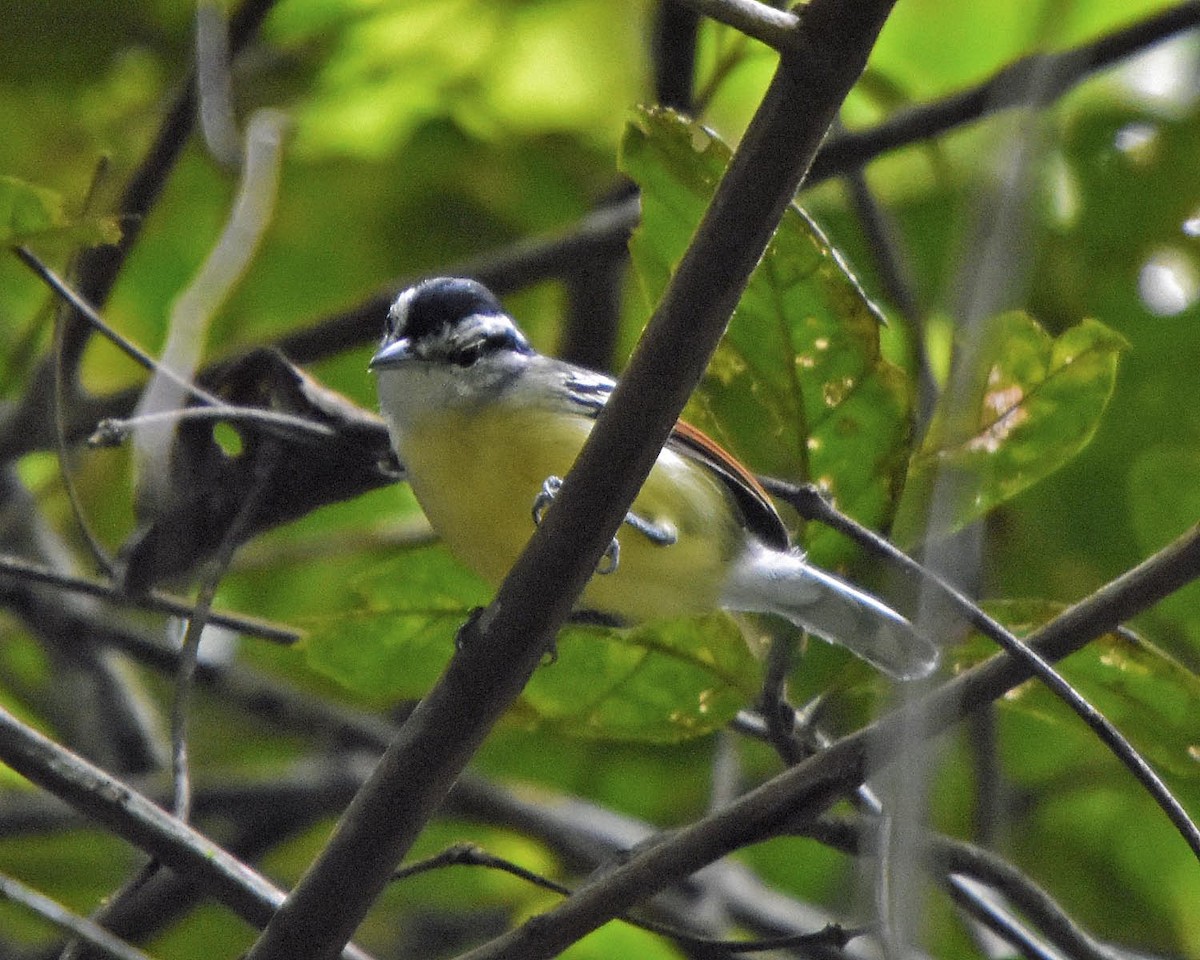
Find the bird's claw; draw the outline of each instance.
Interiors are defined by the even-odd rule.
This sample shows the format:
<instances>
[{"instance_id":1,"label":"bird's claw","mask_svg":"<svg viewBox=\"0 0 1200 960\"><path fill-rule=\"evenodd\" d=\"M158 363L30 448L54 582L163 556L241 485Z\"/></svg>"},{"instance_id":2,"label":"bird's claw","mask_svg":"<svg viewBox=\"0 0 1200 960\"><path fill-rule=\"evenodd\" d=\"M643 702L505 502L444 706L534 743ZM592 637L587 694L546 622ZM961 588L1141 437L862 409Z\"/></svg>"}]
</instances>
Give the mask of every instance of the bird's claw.
<instances>
[{"instance_id":1,"label":"bird's claw","mask_svg":"<svg viewBox=\"0 0 1200 960\"><path fill-rule=\"evenodd\" d=\"M560 490L563 482L561 477L550 475L543 483L542 488L533 501L531 513L535 526L540 526L546 511Z\"/></svg>"},{"instance_id":2,"label":"bird's claw","mask_svg":"<svg viewBox=\"0 0 1200 960\"><path fill-rule=\"evenodd\" d=\"M657 546L668 546L677 542L678 537L675 529L670 523L655 523L630 510L622 522L630 526ZM548 508L560 491L563 481L560 477L552 475L547 477L533 502L531 513L534 524L540 525ZM618 569L620 561L620 544L615 536L606 549L596 569L596 574L605 575L613 573Z\"/></svg>"}]
</instances>

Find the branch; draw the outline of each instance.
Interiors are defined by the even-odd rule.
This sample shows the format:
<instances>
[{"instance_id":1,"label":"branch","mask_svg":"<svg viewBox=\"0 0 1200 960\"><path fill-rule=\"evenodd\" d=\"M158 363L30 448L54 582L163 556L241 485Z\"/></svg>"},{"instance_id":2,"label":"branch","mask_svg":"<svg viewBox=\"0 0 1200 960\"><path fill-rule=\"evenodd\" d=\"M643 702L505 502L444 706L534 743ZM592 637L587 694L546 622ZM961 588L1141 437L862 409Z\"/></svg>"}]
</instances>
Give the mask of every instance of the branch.
<instances>
[{"instance_id":1,"label":"branch","mask_svg":"<svg viewBox=\"0 0 1200 960\"><path fill-rule=\"evenodd\" d=\"M58 797L94 822L100 824L198 885L244 920L256 926L263 926L283 901L284 894L243 863L118 780L15 719L12 715L0 708L0 759L22 776ZM350 945L342 953L344 960L370 960L369 955Z\"/></svg>"},{"instance_id":2,"label":"branch","mask_svg":"<svg viewBox=\"0 0 1200 960\"><path fill-rule=\"evenodd\" d=\"M893 742L899 730L922 729L931 738L1030 678L1028 667L1002 652L936 690L833 744L828 750L785 771L716 812L643 848L642 852L611 868L556 909L535 917L522 926L465 955L460 960L506 960L546 958L652 894L732 852L778 831L784 823L794 830L815 818L840 796L883 766L886 757L877 745ZM1032 634L1028 644L1047 660L1058 660L1200 576L1200 529L1199 525L1149 559L1123 575Z\"/></svg>"},{"instance_id":3,"label":"branch","mask_svg":"<svg viewBox=\"0 0 1200 960\"><path fill-rule=\"evenodd\" d=\"M697 935L682 928L652 920L624 915L618 919L629 925L670 940L692 952L717 956L736 955L772 951L802 946L813 947L832 947L842 950L853 940L867 932L859 929L846 930L839 924L827 923L818 931L749 940L739 940ZM474 843L463 842L452 845L434 856L403 866L392 874L392 881L402 880L425 873L457 866L475 866L506 873L539 888L567 897L573 895L570 887L528 869L508 859L491 854Z\"/></svg>"},{"instance_id":4,"label":"branch","mask_svg":"<svg viewBox=\"0 0 1200 960\"><path fill-rule=\"evenodd\" d=\"M10 877L0 874L0 897L21 905L98 949L105 955L120 960L151 960L148 955L125 942L94 922L71 911L56 901L43 895Z\"/></svg>"},{"instance_id":5,"label":"branch","mask_svg":"<svg viewBox=\"0 0 1200 960\"><path fill-rule=\"evenodd\" d=\"M169 366L163 366L141 347L120 333L103 319L99 312L27 247L22 246L14 248L15 255L56 294L65 302L71 306L79 317L104 336L129 357L148 371L169 380L180 390L190 394L203 403L219 407L223 405L220 399L203 390L186 378L179 375Z\"/></svg>"},{"instance_id":6,"label":"branch","mask_svg":"<svg viewBox=\"0 0 1200 960\"><path fill-rule=\"evenodd\" d=\"M829 138L815 162L808 181L810 185L861 167L887 152L935 137L1008 108L1029 104L1026 95L1031 88L1042 94L1037 105L1044 105L1059 97L1095 73L1176 34L1200 26L1200 2L1191 0L1074 48L1051 54L1035 54L1013 61L980 84L930 104L899 111L875 127L855 132L841 132Z\"/></svg>"},{"instance_id":7,"label":"branch","mask_svg":"<svg viewBox=\"0 0 1200 960\"><path fill-rule=\"evenodd\" d=\"M955 874L968 877L1002 894L1031 920L1054 946L1076 960L1114 960L1114 953L1077 925L1047 892L1011 863L991 852L973 844L943 836L931 835L926 838L929 868L941 874L939 880L948 887ZM823 818L803 829L800 834L847 853L860 855L871 826L868 822Z\"/></svg>"},{"instance_id":8,"label":"branch","mask_svg":"<svg viewBox=\"0 0 1200 960\"><path fill-rule=\"evenodd\" d=\"M640 202L638 196L628 196L618 202L592 211L567 230L531 239L526 239L437 270L438 275L473 277L501 296L540 282L584 269L597 260L609 260L627 255L627 239L640 220ZM355 346L378 340L381 321L398 292L425 276L395 279L386 289L348 310L281 337L274 344L296 363L311 363Z\"/></svg>"},{"instance_id":9,"label":"branch","mask_svg":"<svg viewBox=\"0 0 1200 960\"><path fill-rule=\"evenodd\" d=\"M75 593L98 597L115 604L181 617L188 617L194 615L195 605L187 601L158 591L138 596L128 595L113 585L74 576L15 557L0 554L0 574L22 580L49 585ZM295 642L301 637L295 630L257 618L212 610L207 618L209 623L275 642L289 644Z\"/></svg>"},{"instance_id":10,"label":"branch","mask_svg":"<svg viewBox=\"0 0 1200 960\"><path fill-rule=\"evenodd\" d=\"M844 96L858 78L892 1L813 0L804 13L804 54L786 54L628 368L568 476L555 503L488 608L464 628L459 649L436 686L418 706L344 816L330 842L247 956L253 960L282 960L300 955L323 960L348 938L492 726L516 698L571 609L653 465L686 400L700 378L751 273L804 176Z\"/></svg>"},{"instance_id":11,"label":"branch","mask_svg":"<svg viewBox=\"0 0 1200 960\"><path fill-rule=\"evenodd\" d=\"M756 0L678 0L683 4L710 18L734 28L747 36L757 39L783 53L797 50L801 43L800 17L789 10L782 10Z\"/></svg>"}]
</instances>

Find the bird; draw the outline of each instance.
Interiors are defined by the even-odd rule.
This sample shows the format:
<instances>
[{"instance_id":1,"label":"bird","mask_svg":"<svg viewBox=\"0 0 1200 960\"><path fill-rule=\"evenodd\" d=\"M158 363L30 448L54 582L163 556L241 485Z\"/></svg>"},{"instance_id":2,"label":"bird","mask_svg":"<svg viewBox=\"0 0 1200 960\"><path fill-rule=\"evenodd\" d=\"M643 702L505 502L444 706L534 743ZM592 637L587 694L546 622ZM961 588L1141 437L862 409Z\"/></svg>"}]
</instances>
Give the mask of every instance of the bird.
<instances>
[{"instance_id":1,"label":"bird","mask_svg":"<svg viewBox=\"0 0 1200 960\"><path fill-rule=\"evenodd\" d=\"M381 412L411 488L435 533L460 562L494 586L501 582L545 514L616 384L613 378L537 352L489 288L468 277L434 277L407 288L396 297L387 314L383 340L368 365L376 377ZM810 634L845 647L894 679L913 680L928 676L938 665L938 647L900 614L873 595L811 564L793 544L775 505L751 471L694 426L678 421L617 533L584 590L576 608L581 619L620 627L723 610L778 615Z\"/></svg>"}]
</instances>

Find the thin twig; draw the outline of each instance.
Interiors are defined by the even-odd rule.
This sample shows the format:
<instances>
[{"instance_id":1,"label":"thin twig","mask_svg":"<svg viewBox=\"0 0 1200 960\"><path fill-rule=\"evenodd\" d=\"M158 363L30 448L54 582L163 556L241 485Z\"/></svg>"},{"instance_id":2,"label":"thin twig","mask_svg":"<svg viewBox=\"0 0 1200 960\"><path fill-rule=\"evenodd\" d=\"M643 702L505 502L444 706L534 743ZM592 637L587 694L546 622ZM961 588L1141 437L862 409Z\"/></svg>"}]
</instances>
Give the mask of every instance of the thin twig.
<instances>
[{"instance_id":1,"label":"thin twig","mask_svg":"<svg viewBox=\"0 0 1200 960\"><path fill-rule=\"evenodd\" d=\"M106 447L119 445L127 440L131 432L148 423L187 422L238 423L267 429L277 435L308 442L329 441L339 438L339 432L326 424L298 416L264 408L224 405L220 407L188 407L124 419L111 418L100 421L87 442L92 447Z\"/></svg>"},{"instance_id":2,"label":"thin twig","mask_svg":"<svg viewBox=\"0 0 1200 960\"><path fill-rule=\"evenodd\" d=\"M111 557L96 535L87 517L75 482L73 466L70 459L66 431L66 385L67 377L63 355L64 324L61 310L55 310L53 326L53 357L52 362L55 447L62 481L77 527L92 557L103 573L111 579L114 575L115 566Z\"/></svg>"},{"instance_id":3,"label":"thin twig","mask_svg":"<svg viewBox=\"0 0 1200 960\"><path fill-rule=\"evenodd\" d=\"M54 900L8 876L0 874L0 897L25 907L61 929L69 932L115 960L151 960L149 955L125 942L86 917L80 916Z\"/></svg>"},{"instance_id":4,"label":"thin twig","mask_svg":"<svg viewBox=\"0 0 1200 960\"><path fill-rule=\"evenodd\" d=\"M841 949L853 940L869 932L869 928L845 928L838 924L830 924L815 932L749 940L737 940L696 936L668 924L624 915L616 918L627 924L671 940L686 948L728 954L747 954L802 947L827 946ZM400 868L391 875L394 881L453 866L472 866L501 871L540 888L568 897L574 893L571 888L504 858L492 855L473 843L460 843L447 848L440 853Z\"/></svg>"},{"instance_id":5,"label":"thin twig","mask_svg":"<svg viewBox=\"0 0 1200 960\"><path fill-rule=\"evenodd\" d=\"M76 593L99 597L115 604L147 610L152 612L184 617L190 616L195 608L190 602L155 590L143 595L130 595L109 584L74 576L15 557L0 554L0 574L54 586ZM264 620L222 611L213 611L209 617L209 622L244 634L279 643L289 644L298 641L301 635L293 629Z\"/></svg>"},{"instance_id":6,"label":"thin twig","mask_svg":"<svg viewBox=\"0 0 1200 960\"><path fill-rule=\"evenodd\" d=\"M215 406L223 406L223 401L185 378L181 377L168 367L160 365L151 355L107 323L89 303L29 249L23 245L14 249L14 254L95 329L137 363L152 373L157 373L202 402Z\"/></svg>"},{"instance_id":7,"label":"thin twig","mask_svg":"<svg viewBox=\"0 0 1200 960\"><path fill-rule=\"evenodd\" d=\"M180 646L180 655L176 672L171 717L172 763L174 792L173 809L179 819L186 823L190 816L191 790L188 756L188 730L189 708L201 637L210 615L214 598L221 579L227 570L246 528L270 482L271 475L280 459L279 448L272 443L255 462L255 482L225 533L211 563L210 569L200 585L192 614L188 618Z\"/></svg>"},{"instance_id":8,"label":"thin twig","mask_svg":"<svg viewBox=\"0 0 1200 960\"><path fill-rule=\"evenodd\" d=\"M863 166L885 153L942 135L960 127L1010 108L1027 104L1023 97L1030 77L1044 72L1053 78L1042 94L1042 105L1058 97L1096 73L1178 33L1200 26L1200 2L1189 0L1073 48L1050 54L1034 54L1012 62L978 85L934 102L900 111L874 127L858 131L844 131L829 138L813 165L809 185Z\"/></svg>"},{"instance_id":9,"label":"thin twig","mask_svg":"<svg viewBox=\"0 0 1200 960\"><path fill-rule=\"evenodd\" d=\"M678 1L713 19L736 29L744 35L757 39L781 52L795 50L800 42L800 18L791 10L783 10L755 0L680 0Z\"/></svg>"}]
</instances>

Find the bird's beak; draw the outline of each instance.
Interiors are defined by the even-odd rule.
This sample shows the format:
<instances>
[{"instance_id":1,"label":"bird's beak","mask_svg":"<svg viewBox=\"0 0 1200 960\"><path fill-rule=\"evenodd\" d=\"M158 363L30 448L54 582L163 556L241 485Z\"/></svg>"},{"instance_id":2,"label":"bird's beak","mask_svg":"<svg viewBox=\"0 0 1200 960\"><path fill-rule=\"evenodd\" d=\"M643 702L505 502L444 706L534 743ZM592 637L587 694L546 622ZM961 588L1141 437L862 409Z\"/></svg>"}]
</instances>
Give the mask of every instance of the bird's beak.
<instances>
[{"instance_id":1,"label":"bird's beak","mask_svg":"<svg viewBox=\"0 0 1200 960\"><path fill-rule=\"evenodd\" d=\"M374 370L399 364L413 357L410 338L403 337L386 344L377 351L369 363L369 369Z\"/></svg>"}]
</instances>

